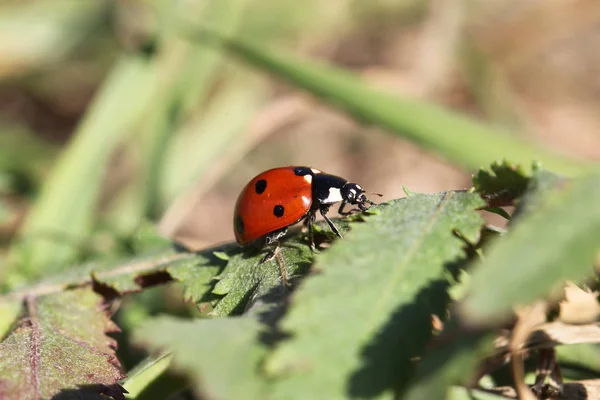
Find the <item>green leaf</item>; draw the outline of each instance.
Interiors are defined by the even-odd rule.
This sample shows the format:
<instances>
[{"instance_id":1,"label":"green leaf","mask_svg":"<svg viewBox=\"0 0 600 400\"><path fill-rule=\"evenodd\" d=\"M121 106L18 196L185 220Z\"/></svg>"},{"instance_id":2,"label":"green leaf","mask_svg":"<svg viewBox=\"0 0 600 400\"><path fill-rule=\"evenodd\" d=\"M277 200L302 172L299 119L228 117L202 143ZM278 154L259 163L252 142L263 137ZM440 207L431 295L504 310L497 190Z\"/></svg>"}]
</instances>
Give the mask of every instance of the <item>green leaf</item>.
<instances>
[{"instance_id":1,"label":"green leaf","mask_svg":"<svg viewBox=\"0 0 600 400\"><path fill-rule=\"evenodd\" d=\"M579 344L573 344L555 347L558 362L563 365L567 363L570 367L582 370L589 371L590 375L600 375L600 347L598 344L584 343Z\"/></svg>"},{"instance_id":2,"label":"green leaf","mask_svg":"<svg viewBox=\"0 0 600 400\"><path fill-rule=\"evenodd\" d=\"M154 90L155 69L154 64L141 56L125 55L118 61L77 130L73 139L63 154L43 187L39 198L25 220L22 232L23 240L13 248L13 256L19 256L12 261L22 276L11 285L33 280L50 271L58 271L74 260L82 241L89 235L93 224L94 213L104 173L104 168L109 160L113 150L130 127L141 115Z\"/></svg>"},{"instance_id":3,"label":"green leaf","mask_svg":"<svg viewBox=\"0 0 600 400\"><path fill-rule=\"evenodd\" d=\"M59 292L69 288L96 285L107 290L115 291L117 295L140 290L144 287L164 283L174 279L180 279L189 275L190 296L197 297L210 289L201 285L200 278L203 276L207 284L223 266L223 262L215 257L209 257L216 248L212 248L202 253L194 253L173 249L166 249L119 262L89 263L76 266L67 272L47 279L30 286L21 288L0 296L0 301L4 300L23 299L29 296ZM183 284L188 284L188 280L184 280ZM198 294L196 290L202 290Z\"/></svg>"},{"instance_id":4,"label":"green leaf","mask_svg":"<svg viewBox=\"0 0 600 400\"><path fill-rule=\"evenodd\" d=\"M263 263L265 252L254 254L238 251L230 255L228 262L212 292L217 295L225 295L214 308L212 314L223 316L241 312L249 299L261 296L272 290L287 290L282 281L281 272L276 258ZM298 236L284 241L281 247L281 254L287 267L288 278L291 282L298 276L307 272L312 262L313 254L306 241L302 241ZM336 219L335 224L341 226Z\"/></svg>"},{"instance_id":5,"label":"green leaf","mask_svg":"<svg viewBox=\"0 0 600 400\"><path fill-rule=\"evenodd\" d=\"M473 177L473 184L475 188L484 198L488 198L492 204L497 203L505 203L519 198L525 191L531 179L521 166L514 165L504 160L502 163L494 162L489 169L480 169Z\"/></svg>"},{"instance_id":6,"label":"green leaf","mask_svg":"<svg viewBox=\"0 0 600 400\"><path fill-rule=\"evenodd\" d=\"M554 190L547 194L545 203L534 211L522 217L509 233L490 246L485 259L473 272L472 287L461 308L465 318L476 323L500 321L510 315L513 307L528 304L548 294L565 280L571 280L577 282L593 273L592 267L600 246L600 173L595 171L572 182L561 192Z\"/></svg>"},{"instance_id":7,"label":"green leaf","mask_svg":"<svg viewBox=\"0 0 600 400\"><path fill-rule=\"evenodd\" d=\"M444 317L449 298L446 265L464 258L463 241L454 234L454 230L471 243L476 243L484 222L475 210L484 203L476 193L448 192L428 195L418 194L375 207L379 212L367 218L365 223L352 224L352 231L317 258L315 269L320 272L306 280L294 295L291 307L281 324L282 331L293 335L281 345L267 361L267 371L281 378L275 382L275 398L312 398L318 393L319 397L330 399L354 397L389 397L408 381L414 367L411 358L421 353L432 334L431 313Z\"/></svg>"},{"instance_id":8,"label":"green leaf","mask_svg":"<svg viewBox=\"0 0 600 400\"><path fill-rule=\"evenodd\" d=\"M0 398L8 400L50 398L62 391L78 389L81 395L92 394L104 388L122 399L122 391L116 382L124 377L114 353L115 341L107 337L105 333L119 330L100 307L101 297L88 289L79 289L40 297L28 297L25 303L25 314L20 324L0 345Z\"/></svg>"},{"instance_id":9,"label":"green leaf","mask_svg":"<svg viewBox=\"0 0 600 400\"><path fill-rule=\"evenodd\" d=\"M174 366L190 377L197 392L208 398L215 399L256 399L265 398L265 380L259 377L258 366L266 351L266 347L258 343L257 339L261 329L260 323L254 319L245 317L238 317L211 319L185 320L164 316L145 322L134 334L135 340L145 344L152 350L167 350L172 352Z\"/></svg>"},{"instance_id":10,"label":"green leaf","mask_svg":"<svg viewBox=\"0 0 600 400\"><path fill-rule=\"evenodd\" d=\"M543 163L547 168L568 174L575 174L583 171L585 164L577 160L566 158L550 152L518 136L506 134L473 119L421 101L405 99L373 89L360 80L358 76L347 71L305 60L296 59L290 55L275 54L245 42L241 39L228 38L217 33L196 28L188 28L186 34L192 40L219 46L223 45L233 54L250 64L286 80L318 97L322 100L343 109L360 121L385 128L439 154L449 160L463 166L474 169L500 159L506 158L523 165L530 165L533 159Z\"/></svg>"},{"instance_id":11,"label":"green leaf","mask_svg":"<svg viewBox=\"0 0 600 400\"><path fill-rule=\"evenodd\" d=\"M166 272L175 280L181 282L184 286L184 300L197 303L212 290L213 280L223 267L223 260L206 257L197 257L191 262L174 265L170 265L166 268Z\"/></svg>"},{"instance_id":12,"label":"green leaf","mask_svg":"<svg viewBox=\"0 0 600 400\"><path fill-rule=\"evenodd\" d=\"M563 183L567 180L549 171L543 169L539 169L534 172L531 178L526 190L518 202L512 215L513 219L518 219L521 215L525 215L543 206L547 201L552 199L553 193Z\"/></svg>"}]
</instances>

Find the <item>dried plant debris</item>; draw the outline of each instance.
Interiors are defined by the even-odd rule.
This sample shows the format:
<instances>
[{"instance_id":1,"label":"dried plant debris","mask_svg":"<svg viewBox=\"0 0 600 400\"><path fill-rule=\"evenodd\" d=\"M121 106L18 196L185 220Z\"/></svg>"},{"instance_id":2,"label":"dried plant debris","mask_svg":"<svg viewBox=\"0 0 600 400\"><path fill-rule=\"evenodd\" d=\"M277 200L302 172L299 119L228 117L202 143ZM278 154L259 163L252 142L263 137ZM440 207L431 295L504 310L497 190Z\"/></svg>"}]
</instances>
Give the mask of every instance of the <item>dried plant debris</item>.
<instances>
[{"instance_id":1,"label":"dried plant debris","mask_svg":"<svg viewBox=\"0 0 600 400\"><path fill-rule=\"evenodd\" d=\"M598 302L598 292L580 288L573 283L568 282L565 287L564 292L564 300L560 302L559 320L568 324L584 324L591 323L598 320L600 316L600 305Z\"/></svg>"}]
</instances>

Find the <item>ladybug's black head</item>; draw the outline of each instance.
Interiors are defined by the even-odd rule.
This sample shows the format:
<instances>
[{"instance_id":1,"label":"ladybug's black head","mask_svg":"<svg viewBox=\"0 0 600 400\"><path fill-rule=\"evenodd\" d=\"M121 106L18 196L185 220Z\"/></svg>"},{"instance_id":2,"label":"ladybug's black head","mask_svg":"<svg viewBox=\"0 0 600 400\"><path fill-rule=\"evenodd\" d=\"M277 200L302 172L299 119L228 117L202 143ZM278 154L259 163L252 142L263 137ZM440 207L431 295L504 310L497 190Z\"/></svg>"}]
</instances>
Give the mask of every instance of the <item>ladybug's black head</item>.
<instances>
[{"instance_id":1,"label":"ladybug's black head","mask_svg":"<svg viewBox=\"0 0 600 400\"><path fill-rule=\"evenodd\" d=\"M341 193L342 199L350 204L358 206L360 210L364 211L368 209L371 205L375 205L375 203L368 199L363 188L359 185L354 183L346 183L341 189Z\"/></svg>"}]
</instances>

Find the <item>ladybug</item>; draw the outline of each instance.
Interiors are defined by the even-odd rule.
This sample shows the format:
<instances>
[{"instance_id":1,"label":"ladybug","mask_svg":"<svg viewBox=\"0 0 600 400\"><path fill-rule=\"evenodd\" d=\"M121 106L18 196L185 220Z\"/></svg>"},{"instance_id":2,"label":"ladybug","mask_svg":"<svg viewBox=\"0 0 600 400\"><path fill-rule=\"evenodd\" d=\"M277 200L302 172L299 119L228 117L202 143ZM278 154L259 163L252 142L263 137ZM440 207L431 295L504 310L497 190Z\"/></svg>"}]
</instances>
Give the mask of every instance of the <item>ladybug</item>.
<instances>
[{"instance_id":1,"label":"ladybug","mask_svg":"<svg viewBox=\"0 0 600 400\"><path fill-rule=\"evenodd\" d=\"M338 237L342 238L341 233L326 214L334 203L341 202L338 213L343 216L359 210L363 211L376 204L368 199L363 188L355 183L349 183L346 179L309 167L289 166L271 169L256 176L245 186L238 198L235 208L233 223L236 240L241 246L261 240L262 244L275 245L275 249L264 258L263 263L277 254L278 242L287 232L288 227L302 221L308 226L310 246L314 251L313 227L317 211L321 214L331 229ZM357 205L358 209L343 211L347 205Z\"/></svg>"}]
</instances>

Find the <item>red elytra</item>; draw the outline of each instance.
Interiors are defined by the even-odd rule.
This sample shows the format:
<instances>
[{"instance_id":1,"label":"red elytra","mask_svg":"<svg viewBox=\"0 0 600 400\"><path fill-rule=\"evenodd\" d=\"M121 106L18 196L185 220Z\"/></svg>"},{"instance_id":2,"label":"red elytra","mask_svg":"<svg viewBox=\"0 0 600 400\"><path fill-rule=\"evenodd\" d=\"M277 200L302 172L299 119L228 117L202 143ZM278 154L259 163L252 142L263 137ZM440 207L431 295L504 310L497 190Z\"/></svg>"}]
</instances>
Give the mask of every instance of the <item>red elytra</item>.
<instances>
[{"instance_id":1,"label":"red elytra","mask_svg":"<svg viewBox=\"0 0 600 400\"><path fill-rule=\"evenodd\" d=\"M316 211L320 212L334 233L340 237L340 232L326 215L333 203L341 202L338 213L345 216L353 211L344 212L344 207L349 204L356 205L363 211L375 204L366 197L365 192L359 184L349 183L346 179L308 167L289 166L276 168L263 172L252 179L244 188L238 197L234 213L234 231L237 242L242 245L262 239L268 244L276 243L286 233L289 226L304 220L308 225L311 248L314 249L312 225L316 218Z\"/></svg>"}]
</instances>

